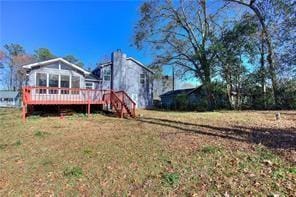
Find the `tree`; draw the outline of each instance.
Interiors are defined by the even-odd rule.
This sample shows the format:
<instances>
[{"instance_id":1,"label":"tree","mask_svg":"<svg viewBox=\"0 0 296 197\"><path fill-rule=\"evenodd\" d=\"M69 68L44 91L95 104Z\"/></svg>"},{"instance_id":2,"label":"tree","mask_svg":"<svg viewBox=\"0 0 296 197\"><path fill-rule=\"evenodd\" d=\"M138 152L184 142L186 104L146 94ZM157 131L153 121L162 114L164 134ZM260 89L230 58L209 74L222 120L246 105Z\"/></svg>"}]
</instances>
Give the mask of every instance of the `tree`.
<instances>
[{"instance_id":1,"label":"tree","mask_svg":"<svg viewBox=\"0 0 296 197\"><path fill-rule=\"evenodd\" d=\"M271 29L272 25L268 24L268 20L273 20L278 16L282 17L288 9L291 2L283 0L228 0L225 1L237 3L246 7L252 10L255 15L260 23L262 31L262 37L267 47L267 61L269 65L268 70L270 78L272 82L273 94L276 107L279 106L279 98L278 85L277 66L275 60L275 56L272 36L271 33ZM290 9L290 13L292 12Z\"/></svg>"},{"instance_id":2,"label":"tree","mask_svg":"<svg viewBox=\"0 0 296 197\"><path fill-rule=\"evenodd\" d=\"M24 49L21 45L12 43L10 44L5 44L4 46L4 50L5 48L7 52L6 59L7 57L7 62L9 70L9 82L8 89L14 89L16 88L13 83L13 79L15 78L18 68L15 64L14 60L17 56L21 56L25 54L25 50Z\"/></svg>"},{"instance_id":3,"label":"tree","mask_svg":"<svg viewBox=\"0 0 296 197\"><path fill-rule=\"evenodd\" d=\"M32 63L33 61L34 63L34 59L32 56L25 54L21 54L23 55L18 55L13 57L14 71L14 89L17 90L21 90L21 89L24 84L25 79L26 81L26 72L24 68L23 69L23 65Z\"/></svg>"},{"instance_id":4,"label":"tree","mask_svg":"<svg viewBox=\"0 0 296 197\"><path fill-rule=\"evenodd\" d=\"M4 47L7 51L10 57L17 56L17 55L21 55L25 54L25 50L24 49L21 45L12 43L10 44L5 44Z\"/></svg>"},{"instance_id":5,"label":"tree","mask_svg":"<svg viewBox=\"0 0 296 197\"><path fill-rule=\"evenodd\" d=\"M141 7L141 18L135 28L134 42L137 48L140 49L146 46L155 52L153 64L158 66L167 65L175 65L187 72L193 73L204 85L207 99L208 109L212 110L214 106L213 100L211 79L214 75L215 66L216 64L215 60L217 51L217 47L215 45L215 38L218 33L219 35L218 21L217 19L221 11L227 6L223 6L216 9L208 10L208 6L205 0L189 1L180 0L179 2L165 1L154 1L144 2Z\"/></svg>"},{"instance_id":6,"label":"tree","mask_svg":"<svg viewBox=\"0 0 296 197\"><path fill-rule=\"evenodd\" d=\"M63 58L71 63L72 63L80 67L83 67L84 65L81 61L74 56L72 55L68 55L64 57Z\"/></svg>"},{"instance_id":7,"label":"tree","mask_svg":"<svg viewBox=\"0 0 296 197\"><path fill-rule=\"evenodd\" d=\"M247 59L249 61L246 63L254 63L253 59L255 58L258 51L255 46L256 44L257 24L249 20L249 15L243 15L241 19L237 22L229 29L225 28L222 32L221 36L219 40L219 50L217 58L220 63L220 73L221 77L225 80L227 89L227 93L229 104L232 108L237 109L241 108L242 100L241 94L243 81L245 77L247 70L245 63ZM252 65L248 65L249 67Z\"/></svg>"},{"instance_id":8,"label":"tree","mask_svg":"<svg viewBox=\"0 0 296 197\"><path fill-rule=\"evenodd\" d=\"M35 49L34 57L36 61L43 61L52 59L56 57L49 49L45 48L40 48L36 50Z\"/></svg>"}]
</instances>

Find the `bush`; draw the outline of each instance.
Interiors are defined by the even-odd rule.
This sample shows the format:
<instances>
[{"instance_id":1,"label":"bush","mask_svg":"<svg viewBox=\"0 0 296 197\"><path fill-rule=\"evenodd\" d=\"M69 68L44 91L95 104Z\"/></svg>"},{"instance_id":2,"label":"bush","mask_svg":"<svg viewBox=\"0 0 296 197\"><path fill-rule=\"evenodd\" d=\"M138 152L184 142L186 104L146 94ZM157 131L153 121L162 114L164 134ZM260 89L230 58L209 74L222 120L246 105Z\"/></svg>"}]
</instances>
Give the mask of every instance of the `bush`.
<instances>
[{"instance_id":1,"label":"bush","mask_svg":"<svg viewBox=\"0 0 296 197\"><path fill-rule=\"evenodd\" d=\"M176 96L176 108L180 110L188 110L188 105L189 101L186 94L180 94Z\"/></svg>"},{"instance_id":2,"label":"bush","mask_svg":"<svg viewBox=\"0 0 296 197\"><path fill-rule=\"evenodd\" d=\"M165 173L163 176L163 180L165 184L166 185L173 186L178 184L179 182L180 177L178 173Z\"/></svg>"},{"instance_id":3,"label":"bush","mask_svg":"<svg viewBox=\"0 0 296 197\"><path fill-rule=\"evenodd\" d=\"M68 167L64 170L63 174L65 175L63 176L69 177L73 177L78 178L82 176L83 174L82 168L74 166L75 167Z\"/></svg>"}]
</instances>

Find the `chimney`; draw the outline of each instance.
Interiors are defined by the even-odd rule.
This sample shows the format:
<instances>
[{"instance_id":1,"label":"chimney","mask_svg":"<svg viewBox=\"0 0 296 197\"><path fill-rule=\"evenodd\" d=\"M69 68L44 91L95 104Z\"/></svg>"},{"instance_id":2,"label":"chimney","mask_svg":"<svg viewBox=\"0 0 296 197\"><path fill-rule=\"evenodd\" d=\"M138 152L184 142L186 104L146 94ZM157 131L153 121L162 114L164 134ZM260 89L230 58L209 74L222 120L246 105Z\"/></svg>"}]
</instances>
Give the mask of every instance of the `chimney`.
<instances>
[{"instance_id":1,"label":"chimney","mask_svg":"<svg viewBox=\"0 0 296 197\"><path fill-rule=\"evenodd\" d=\"M125 90L125 79L126 65L126 61L127 55L123 53L120 49L117 49L116 51L112 53L112 58L111 56L112 64L112 68L111 77L112 79L111 84L111 88L114 90Z\"/></svg>"}]
</instances>

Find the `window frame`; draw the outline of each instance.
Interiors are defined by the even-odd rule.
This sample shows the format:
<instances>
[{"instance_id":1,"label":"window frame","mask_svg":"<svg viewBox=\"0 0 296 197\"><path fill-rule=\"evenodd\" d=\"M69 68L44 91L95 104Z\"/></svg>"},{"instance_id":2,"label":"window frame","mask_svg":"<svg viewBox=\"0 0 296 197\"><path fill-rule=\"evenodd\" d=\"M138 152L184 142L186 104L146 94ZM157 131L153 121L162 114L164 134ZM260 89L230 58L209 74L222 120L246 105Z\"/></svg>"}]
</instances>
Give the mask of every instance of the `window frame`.
<instances>
[{"instance_id":1,"label":"window frame","mask_svg":"<svg viewBox=\"0 0 296 197\"><path fill-rule=\"evenodd\" d=\"M72 88L77 89L81 89L81 76L68 74L58 73L50 73L40 72L36 71L34 75L35 79L35 86L38 87L36 91L36 94L70 94L70 91L64 89L64 88L68 88L70 89ZM58 86L51 86L50 83L50 77L55 75L58 76ZM37 80L37 76L39 75L45 77L45 86L39 86L39 81ZM66 87L62 87L62 78L63 78L66 77L68 78L68 86ZM73 87L73 79L76 79L74 78L79 79L79 81L77 80L79 87ZM80 91L78 90L73 90L72 89L71 94L79 94ZM57 90L53 89L51 91L50 87L57 88Z\"/></svg>"},{"instance_id":2,"label":"window frame","mask_svg":"<svg viewBox=\"0 0 296 197\"><path fill-rule=\"evenodd\" d=\"M145 86L146 82L146 74L145 73L141 73L140 76L140 84L143 86Z\"/></svg>"},{"instance_id":3,"label":"window frame","mask_svg":"<svg viewBox=\"0 0 296 197\"><path fill-rule=\"evenodd\" d=\"M54 88L59 88L60 78L59 74L56 74L48 73L48 87L51 88L51 87ZM50 84L50 79L51 81L50 77L52 76L57 76L57 86L51 86ZM49 89L49 94L58 94L59 90L58 92L58 89Z\"/></svg>"},{"instance_id":4,"label":"window frame","mask_svg":"<svg viewBox=\"0 0 296 197\"><path fill-rule=\"evenodd\" d=\"M111 68L107 68L103 69L103 80L106 81L111 81ZM105 78L108 77L108 79Z\"/></svg>"},{"instance_id":5,"label":"window frame","mask_svg":"<svg viewBox=\"0 0 296 197\"><path fill-rule=\"evenodd\" d=\"M40 72L35 72L35 85L38 87L37 92L39 94L47 94L47 90L48 89L43 89L39 87L45 87L47 88L48 86L48 73ZM46 77L45 82L46 80L45 86L41 86L39 85L39 81L37 80L37 76L38 74L43 75L47 76ZM37 84L38 82L38 86Z\"/></svg>"},{"instance_id":6,"label":"window frame","mask_svg":"<svg viewBox=\"0 0 296 197\"><path fill-rule=\"evenodd\" d=\"M81 78L82 77L73 75L69 78L72 78L70 79L71 81L71 85L70 83L71 88L78 89L82 88L81 87ZM77 88L78 87L73 87L73 82L74 80L72 79L77 78L79 79L78 83L79 87ZM71 90L71 94L79 94L80 91L78 90Z\"/></svg>"},{"instance_id":7,"label":"window frame","mask_svg":"<svg viewBox=\"0 0 296 197\"><path fill-rule=\"evenodd\" d=\"M87 82L86 80L85 85L85 89L94 89L94 83L92 82ZM87 84L91 84L91 88L87 87Z\"/></svg>"}]
</instances>

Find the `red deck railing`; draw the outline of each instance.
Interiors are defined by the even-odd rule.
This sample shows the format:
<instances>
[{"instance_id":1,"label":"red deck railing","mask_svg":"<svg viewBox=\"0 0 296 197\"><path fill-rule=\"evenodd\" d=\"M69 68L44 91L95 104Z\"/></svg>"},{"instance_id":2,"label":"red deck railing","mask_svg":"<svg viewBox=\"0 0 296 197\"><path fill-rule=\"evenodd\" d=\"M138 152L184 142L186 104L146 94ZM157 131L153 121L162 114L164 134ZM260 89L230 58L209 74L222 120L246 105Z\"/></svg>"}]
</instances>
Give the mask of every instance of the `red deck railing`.
<instances>
[{"instance_id":1,"label":"red deck railing","mask_svg":"<svg viewBox=\"0 0 296 197\"><path fill-rule=\"evenodd\" d=\"M70 105L77 104L105 104L105 102L103 98L104 94L111 92L108 90L87 89L71 88L63 88L43 87L25 87L23 88L24 96L24 103L26 104L41 105L63 105L72 104Z\"/></svg>"},{"instance_id":2,"label":"red deck railing","mask_svg":"<svg viewBox=\"0 0 296 197\"><path fill-rule=\"evenodd\" d=\"M72 88L43 87L37 87L27 86L23 88L23 119L25 119L27 105L73 105L77 104L82 105L88 105L88 114L90 114L90 104L96 104L111 105L119 116L122 117L126 114L130 115L131 117L135 117L135 111L136 103L128 96L126 92L120 91L115 92L111 90L88 89Z\"/></svg>"}]
</instances>

